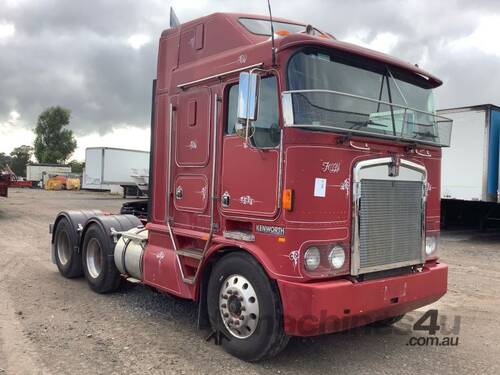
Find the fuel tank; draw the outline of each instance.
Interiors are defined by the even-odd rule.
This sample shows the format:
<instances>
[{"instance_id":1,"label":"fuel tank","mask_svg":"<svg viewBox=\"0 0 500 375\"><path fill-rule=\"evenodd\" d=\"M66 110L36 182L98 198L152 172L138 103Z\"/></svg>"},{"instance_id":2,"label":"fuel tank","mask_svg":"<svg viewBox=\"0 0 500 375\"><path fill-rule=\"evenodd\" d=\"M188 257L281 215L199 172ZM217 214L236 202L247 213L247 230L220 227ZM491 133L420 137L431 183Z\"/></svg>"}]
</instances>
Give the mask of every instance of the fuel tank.
<instances>
[{"instance_id":1,"label":"fuel tank","mask_svg":"<svg viewBox=\"0 0 500 375\"><path fill-rule=\"evenodd\" d=\"M147 242L148 232L143 226L138 228L133 228L123 233L122 234L115 247L114 254L114 260L117 267L121 274L128 275L142 281L143 277L142 272L142 268L144 250Z\"/></svg>"}]
</instances>

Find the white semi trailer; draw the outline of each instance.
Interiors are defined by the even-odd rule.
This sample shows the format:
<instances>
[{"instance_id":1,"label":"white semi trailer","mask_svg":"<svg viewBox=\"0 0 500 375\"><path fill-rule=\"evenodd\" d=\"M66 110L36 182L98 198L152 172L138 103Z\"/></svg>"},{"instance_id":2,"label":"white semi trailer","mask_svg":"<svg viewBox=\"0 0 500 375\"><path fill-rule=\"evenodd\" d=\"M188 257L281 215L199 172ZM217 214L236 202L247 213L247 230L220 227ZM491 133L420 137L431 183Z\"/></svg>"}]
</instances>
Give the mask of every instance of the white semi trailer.
<instances>
[{"instance_id":1,"label":"white semi trailer","mask_svg":"<svg viewBox=\"0 0 500 375\"><path fill-rule=\"evenodd\" d=\"M500 150L499 146L500 136L500 107L490 104L479 105L439 110L439 114L453 120L454 125L451 140L451 147L442 149L441 189L442 207L442 220L461 221L466 220L484 226L488 220L497 219L500 215L499 184Z\"/></svg>"},{"instance_id":2,"label":"white semi trailer","mask_svg":"<svg viewBox=\"0 0 500 375\"><path fill-rule=\"evenodd\" d=\"M82 188L92 190L110 190L116 192L122 187L125 188L137 185L135 176L149 176L149 152L145 151L103 147L86 148L85 166L83 178Z\"/></svg>"}]
</instances>

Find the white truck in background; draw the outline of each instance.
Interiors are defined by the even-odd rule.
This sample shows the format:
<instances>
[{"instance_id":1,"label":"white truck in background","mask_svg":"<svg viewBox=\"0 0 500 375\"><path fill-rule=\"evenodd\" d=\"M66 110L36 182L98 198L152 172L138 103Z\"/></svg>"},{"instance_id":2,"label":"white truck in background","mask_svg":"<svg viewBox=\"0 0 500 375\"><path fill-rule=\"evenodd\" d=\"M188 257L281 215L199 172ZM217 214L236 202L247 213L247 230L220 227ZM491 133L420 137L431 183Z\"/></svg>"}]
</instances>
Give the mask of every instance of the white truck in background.
<instances>
[{"instance_id":1,"label":"white truck in background","mask_svg":"<svg viewBox=\"0 0 500 375\"><path fill-rule=\"evenodd\" d=\"M138 187L138 177L142 182L141 191L147 191L147 183L149 175L149 162L150 154L146 151L104 147L92 147L86 149L85 156L85 168L83 174L82 188L90 190L109 190L115 193L121 193L126 194L126 189L130 187Z\"/></svg>"}]
</instances>

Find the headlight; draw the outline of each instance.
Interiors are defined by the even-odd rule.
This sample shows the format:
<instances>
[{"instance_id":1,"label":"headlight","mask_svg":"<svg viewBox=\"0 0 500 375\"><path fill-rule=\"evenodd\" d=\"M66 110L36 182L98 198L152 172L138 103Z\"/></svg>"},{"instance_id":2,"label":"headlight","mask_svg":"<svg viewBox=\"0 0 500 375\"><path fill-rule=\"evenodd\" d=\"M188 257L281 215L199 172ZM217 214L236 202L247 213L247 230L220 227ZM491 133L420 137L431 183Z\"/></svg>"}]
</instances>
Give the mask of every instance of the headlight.
<instances>
[{"instance_id":1,"label":"headlight","mask_svg":"<svg viewBox=\"0 0 500 375\"><path fill-rule=\"evenodd\" d=\"M320 250L316 247L312 247L308 248L304 256L304 267L309 271L313 271L317 269L320 263Z\"/></svg>"},{"instance_id":2,"label":"headlight","mask_svg":"<svg viewBox=\"0 0 500 375\"><path fill-rule=\"evenodd\" d=\"M425 251L427 256L429 256L433 254L436 251L437 247L437 241L436 237L432 236L428 236L427 238L426 236L426 242Z\"/></svg>"},{"instance_id":3,"label":"headlight","mask_svg":"<svg viewBox=\"0 0 500 375\"><path fill-rule=\"evenodd\" d=\"M333 247L328 256L328 259L329 263L333 269L339 269L344 265L345 261L345 252L343 248L342 247L337 245L338 246Z\"/></svg>"}]
</instances>

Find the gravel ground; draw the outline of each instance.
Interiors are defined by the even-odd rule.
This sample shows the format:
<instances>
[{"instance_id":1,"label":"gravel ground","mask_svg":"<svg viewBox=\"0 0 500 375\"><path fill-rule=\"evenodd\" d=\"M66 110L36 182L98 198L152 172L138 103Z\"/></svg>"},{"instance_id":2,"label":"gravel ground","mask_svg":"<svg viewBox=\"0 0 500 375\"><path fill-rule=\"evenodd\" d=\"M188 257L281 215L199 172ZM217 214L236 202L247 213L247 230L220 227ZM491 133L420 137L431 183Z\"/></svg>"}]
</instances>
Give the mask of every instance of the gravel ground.
<instances>
[{"instance_id":1,"label":"gravel ground","mask_svg":"<svg viewBox=\"0 0 500 375\"><path fill-rule=\"evenodd\" d=\"M9 189L9 199L0 199L0 374L89 374L129 373L234 374L367 373L407 374L422 373L500 373L500 354L496 338L500 333L499 315L500 255L500 233L479 234L474 232L446 232L442 234L441 259L450 265L449 293L431 307L439 310L440 326L451 328L459 318L459 330L450 335L459 339L457 346L408 345L410 338L428 338L427 332L412 331L411 326L429 307L411 313L390 330L360 329L308 339L293 338L282 354L272 360L255 364L245 363L228 355L219 347L204 341L209 332L197 330L195 304L163 295L141 286L110 295L97 295L88 288L84 279L68 280L59 275L56 266L50 262L48 225L61 209L99 208L117 213L124 200L106 193L72 192L50 192L38 190ZM441 339L450 336L441 331L436 336Z\"/></svg>"}]
</instances>

